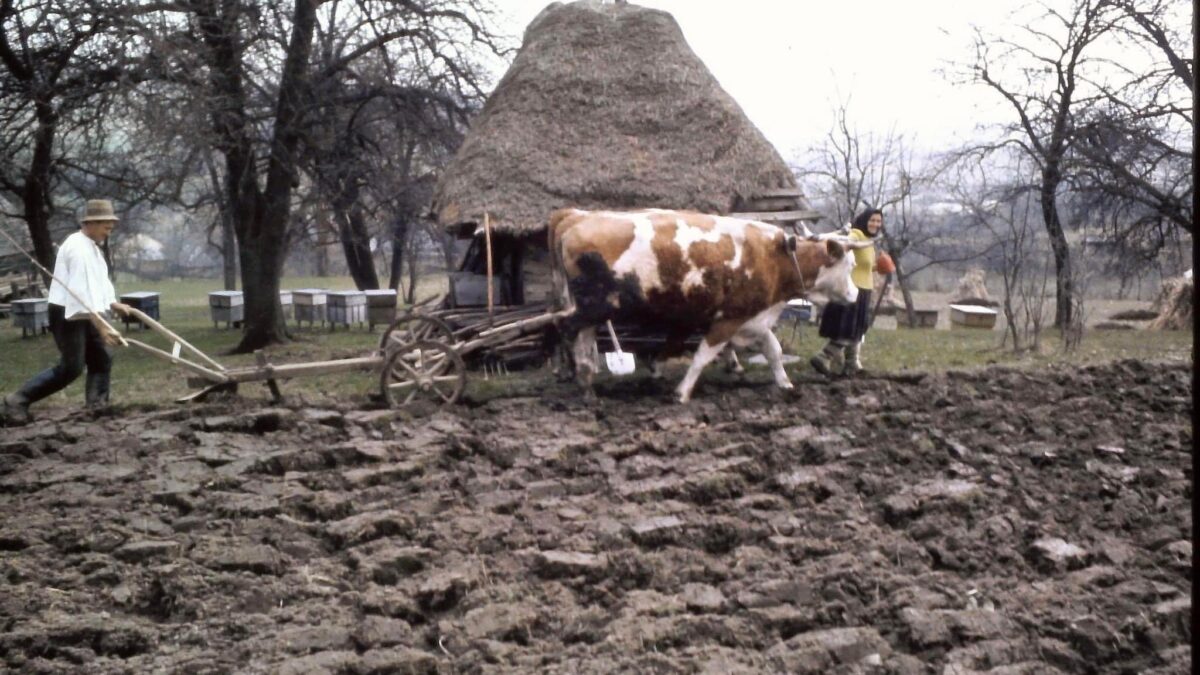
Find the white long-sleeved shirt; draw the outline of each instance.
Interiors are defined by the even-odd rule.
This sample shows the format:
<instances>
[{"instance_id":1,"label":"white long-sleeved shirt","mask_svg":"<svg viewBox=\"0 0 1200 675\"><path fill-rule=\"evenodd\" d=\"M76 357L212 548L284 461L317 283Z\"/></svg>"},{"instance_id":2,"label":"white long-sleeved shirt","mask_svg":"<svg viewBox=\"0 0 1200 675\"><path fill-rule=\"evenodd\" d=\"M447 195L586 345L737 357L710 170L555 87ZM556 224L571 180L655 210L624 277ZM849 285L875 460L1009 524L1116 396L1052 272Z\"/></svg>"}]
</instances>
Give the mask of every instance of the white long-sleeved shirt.
<instances>
[{"instance_id":1,"label":"white long-sleeved shirt","mask_svg":"<svg viewBox=\"0 0 1200 675\"><path fill-rule=\"evenodd\" d=\"M68 236L61 244L57 253L54 268L54 277L49 288L48 303L64 306L66 319L86 319L90 310L100 313L105 313L116 300L114 288L108 276L108 269L101 248L80 230ZM86 308L68 292L63 284L87 303Z\"/></svg>"}]
</instances>

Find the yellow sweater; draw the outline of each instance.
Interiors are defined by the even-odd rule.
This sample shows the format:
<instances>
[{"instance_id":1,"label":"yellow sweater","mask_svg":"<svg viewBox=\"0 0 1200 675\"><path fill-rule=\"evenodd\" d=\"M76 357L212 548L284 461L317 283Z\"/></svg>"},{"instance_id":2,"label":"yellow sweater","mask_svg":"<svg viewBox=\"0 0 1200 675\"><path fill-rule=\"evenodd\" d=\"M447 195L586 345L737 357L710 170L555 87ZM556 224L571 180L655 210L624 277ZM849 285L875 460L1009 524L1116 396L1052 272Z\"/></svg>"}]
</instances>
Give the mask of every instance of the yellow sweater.
<instances>
[{"instance_id":1,"label":"yellow sweater","mask_svg":"<svg viewBox=\"0 0 1200 675\"><path fill-rule=\"evenodd\" d=\"M851 273L851 279L857 288L867 290L873 290L873 271L875 260L875 250L874 246L854 250L855 266ZM853 241L868 241L870 238L860 230L852 227L848 237Z\"/></svg>"}]
</instances>

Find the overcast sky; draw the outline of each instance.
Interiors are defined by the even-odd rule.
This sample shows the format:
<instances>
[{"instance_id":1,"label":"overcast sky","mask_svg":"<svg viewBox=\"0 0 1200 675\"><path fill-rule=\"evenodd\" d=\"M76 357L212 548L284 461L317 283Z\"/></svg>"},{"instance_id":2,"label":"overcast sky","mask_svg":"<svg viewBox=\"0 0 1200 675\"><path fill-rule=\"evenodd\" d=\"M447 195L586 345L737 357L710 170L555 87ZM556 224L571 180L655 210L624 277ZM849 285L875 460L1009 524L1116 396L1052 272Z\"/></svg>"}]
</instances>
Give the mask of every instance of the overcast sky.
<instances>
[{"instance_id":1,"label":"overcast sky","mask_svg":"<svg viewBox=\"0 0 1200 675\"><path fill-rule=\"evenodd\" d=\"M636 4L668 11L675 17L692 49L787 160L799 159L800 151L821 140L833 124L832 108L849 97L851 117L862 131L886 132L892 127L920 146L932 149L947 147L956 138L971 134L977 121L1001 120L1006 113L997 97L979 86L953 85L937 72L947 60L969 60L972 24L988 27L1002 23L1022 0L918 0L909 3L890 0L830 0L822 3L793 0L741 0L732 3L701 0L640 0ZM527 25L549 3L545 0L495 0L503 18L502 30L519 38Z\"/></svg>"}]
</instances>

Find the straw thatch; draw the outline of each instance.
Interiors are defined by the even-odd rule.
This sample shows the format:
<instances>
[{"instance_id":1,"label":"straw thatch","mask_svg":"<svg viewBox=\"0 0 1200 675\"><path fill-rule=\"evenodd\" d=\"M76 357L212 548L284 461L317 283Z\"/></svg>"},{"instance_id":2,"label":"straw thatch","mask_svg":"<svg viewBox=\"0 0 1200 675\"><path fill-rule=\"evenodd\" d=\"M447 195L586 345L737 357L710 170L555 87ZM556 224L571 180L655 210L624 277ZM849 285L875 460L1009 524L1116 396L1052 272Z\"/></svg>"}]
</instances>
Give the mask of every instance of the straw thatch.
<instances>
[{"instance_id":1,"label":"straw thatch","mask_svg":"<svg viewBox=\"0 0 1200 675\"><path fill-rule=\"evenodd\" d=\"M438 182L432 206L440 225L463 233L482 225L485 211L498 232L519 235L540 232L552 210L566 206L589 208L682 207L712 213L729 213L739 196L746 198L767 188L795 188L795 181L784 161L691 50L671 14L628 4L603 4L590 0L552 4L527 27L522 48L472 127L461 148Z\"/></svg>"}]
</instances>

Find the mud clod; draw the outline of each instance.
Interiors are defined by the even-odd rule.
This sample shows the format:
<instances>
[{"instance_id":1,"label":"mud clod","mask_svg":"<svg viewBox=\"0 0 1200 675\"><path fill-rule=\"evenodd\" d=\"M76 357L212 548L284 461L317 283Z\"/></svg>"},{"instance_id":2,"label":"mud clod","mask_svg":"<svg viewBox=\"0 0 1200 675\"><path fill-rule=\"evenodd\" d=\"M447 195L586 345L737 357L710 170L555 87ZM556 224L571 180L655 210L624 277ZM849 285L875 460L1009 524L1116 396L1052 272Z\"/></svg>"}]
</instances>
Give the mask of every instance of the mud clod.
<instances>
[{"instance_id":1,"label":"mud clod","mask_svg":"<svg viewBox=\"0 0 1200 675\"><path fill-rule=\"evenodd\" d=\"M654 383L599 382L599 401L586 405L549 376L539 395L418 413L309 407L245 410L230 402L92 417L46 415L0 439L0 672L357 673L514 672L898 673L1187 672L1191 666L1191 383L1186 366L1124 362L1103 366L860 378L832 383L797 381L798 396L780 396L760 381L705 381L703 395L684 407L656 395Z\"/></svg>"}]
</instances>

